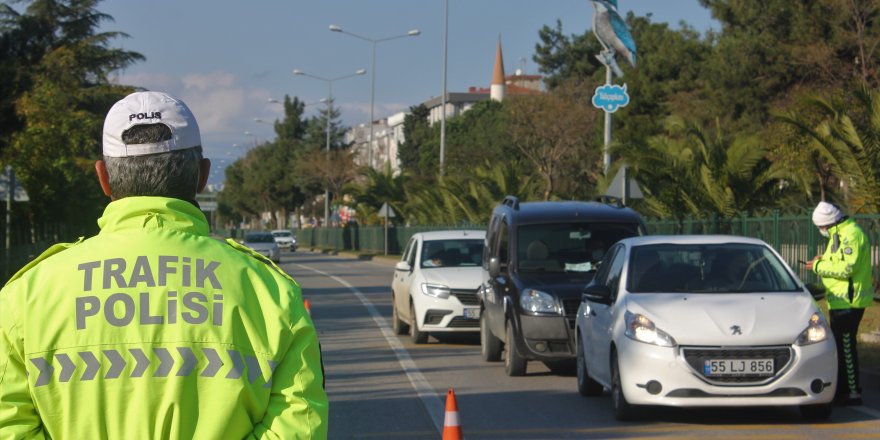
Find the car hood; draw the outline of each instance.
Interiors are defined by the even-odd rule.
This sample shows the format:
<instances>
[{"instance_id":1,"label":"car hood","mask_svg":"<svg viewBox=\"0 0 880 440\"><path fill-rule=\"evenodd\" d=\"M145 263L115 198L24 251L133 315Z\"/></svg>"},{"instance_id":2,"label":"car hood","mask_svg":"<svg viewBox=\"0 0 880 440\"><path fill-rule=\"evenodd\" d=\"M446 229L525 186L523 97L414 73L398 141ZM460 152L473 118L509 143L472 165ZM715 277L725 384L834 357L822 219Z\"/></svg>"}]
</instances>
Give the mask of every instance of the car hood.
<instances>
[{"instance_id":1,"label":"car hood","mask_svg":"<svg viewBox=\"0 0 880 440\"><path fill-rule=\"evenodd\" d=\"M537 273L519 272L519 278L523 288L530 288L556 295L557 297L564 298L580 297L584 288L593 278L595 272L557 272Z\"/></svg>"},{"instance_id":2,"label":"car hood","mask_svg":"<svg viewBox=\"0 0 880 440\"><path fill-rule=\"evenodd\" d=\"M482 281L482 268L478 266L469 266L467 267L452 267L423 269L422 274L426 283L444 285L453 289L464 289L473 290L478 288Z\"/></svg>"},{"instance_id":3,"label":"car hood","mask_svg":"<svg viewBox=\"0 0 880 440\"><path fill-rule=\"evenodd\" d=\"M791 345L807 326L810 316L817 311L814 301L806 293L790 292L727 294L630 294L627 298L627 311L644 314L653 321L657 327L672 336L679 345ZM736 334L736 326L741 334Z\"/></svg>"}]
</instances>

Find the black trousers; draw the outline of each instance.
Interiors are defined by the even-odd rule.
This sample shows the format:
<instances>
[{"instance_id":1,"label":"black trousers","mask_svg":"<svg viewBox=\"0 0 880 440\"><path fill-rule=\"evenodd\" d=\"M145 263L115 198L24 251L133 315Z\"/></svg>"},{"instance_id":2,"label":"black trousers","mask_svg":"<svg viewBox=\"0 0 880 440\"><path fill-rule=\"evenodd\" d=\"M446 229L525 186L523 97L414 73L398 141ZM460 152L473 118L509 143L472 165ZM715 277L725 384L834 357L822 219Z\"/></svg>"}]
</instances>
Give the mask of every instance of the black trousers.
<instances>
[{"instance_id":1,"label":"black trousers","mask_svg":"<svg viewBox=\"0 0 880 440\"><path fill-rule=\"evenodd\" d=\"M857 335L859 325L864 313L864 309L854 308L852 309L830 310L830 324L837 345L838 363L837 387L835 399L843 399L860 397L861 393L859 374L859 365L857 345Z\"/></svg>"}]
</instances>

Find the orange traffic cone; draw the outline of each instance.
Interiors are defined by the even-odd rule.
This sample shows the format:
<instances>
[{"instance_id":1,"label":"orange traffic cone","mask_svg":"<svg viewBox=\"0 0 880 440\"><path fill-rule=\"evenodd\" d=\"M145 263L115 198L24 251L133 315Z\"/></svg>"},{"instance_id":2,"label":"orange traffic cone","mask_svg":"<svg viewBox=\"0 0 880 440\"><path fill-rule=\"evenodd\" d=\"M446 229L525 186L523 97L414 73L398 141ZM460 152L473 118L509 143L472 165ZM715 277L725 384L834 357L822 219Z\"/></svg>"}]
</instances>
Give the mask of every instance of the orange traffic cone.
<instances>
[{"instance_id":1,"label":"orange traffic cone","mask_svg":"<svg viewBox=\"0 0 880 440\"><path fill-rule=\"evenodd\" d=\"M303 300L304 306L309 315L311 314L310 306L310 302L307 298Z\"/></svg>"},{"instance_id":2,"label":"orange traffic cone","mask_svg":"<svg viewBox=\"0 0 880 440\"><path fill-rule=\"evenodd\" d=\"M449 388L447 395L443 433L442 440L462 440L463 436L459 420L457 404L453 388Z\"/></svg>"}]
</instances>

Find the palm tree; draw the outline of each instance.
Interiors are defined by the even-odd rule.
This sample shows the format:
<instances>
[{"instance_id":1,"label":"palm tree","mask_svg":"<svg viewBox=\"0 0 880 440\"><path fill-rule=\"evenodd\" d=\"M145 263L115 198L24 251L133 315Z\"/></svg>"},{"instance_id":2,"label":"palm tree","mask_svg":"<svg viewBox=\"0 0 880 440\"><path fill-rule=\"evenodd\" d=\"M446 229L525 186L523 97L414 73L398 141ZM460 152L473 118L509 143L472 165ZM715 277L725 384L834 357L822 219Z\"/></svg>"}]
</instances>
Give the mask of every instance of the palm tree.
<instances>
[{"instance_id":1,"label":"palm tree","mask_svg":"<svg viewBox=\"0 0 880 440\"><path fill-rule=\"evenodd\" d=\"M644 205L650 215L681 219L688 215L698 218L705 218L716 215L722 218L731 218L738 212L772 204L773 196L778 189L779 183L785 176L780 168L767 160L767 146L756 136L745 136L727 137L719 127L711 134L698 126L674 118L667 122L667 134L650 139L646 147L620 146L615 151L630 167L635 178L641 182L646 198Z\"/></svg>"},{"instance_id":2,"label":"palm tree","mask_svg":"<svg viewBox=\"0 0 880 440\"><path fill-rule=\"evenodd\" d=\"M793 112L777 117L782 121L795 127L799 133L811 139L811 152L816 158L814 171L819 178L821 200L826 200L833 187L827 179L821 179L823 168L827 167L840 184L843 190L841 197L851 212L877 212L880 207L880 91L870 89L863 84L856 88L852 95L857 106L853 108L843 102L836 102L816 97L807 100L805 111L814 110L819 113L819 124L810 123L805 117Z\"/></svg>"}]
</instances>

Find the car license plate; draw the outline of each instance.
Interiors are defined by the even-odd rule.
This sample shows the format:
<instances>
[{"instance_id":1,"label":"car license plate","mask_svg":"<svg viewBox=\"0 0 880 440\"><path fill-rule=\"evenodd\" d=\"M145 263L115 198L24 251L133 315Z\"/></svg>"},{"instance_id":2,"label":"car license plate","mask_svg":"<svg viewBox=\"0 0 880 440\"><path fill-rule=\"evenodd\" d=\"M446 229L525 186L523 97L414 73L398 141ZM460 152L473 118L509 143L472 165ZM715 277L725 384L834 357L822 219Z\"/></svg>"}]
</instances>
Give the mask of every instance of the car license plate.
<instances>
[{"instance_id":1,"label":"car license plate","mask_svg":"<svg viewBox=\"0 0 880 440\"><path fill-rule=\"evenodd\" d=\"M764 359L708 359L704 361L704 375L708 377L729 376L772 376L774 373L774 359L770 358Z\"/></svg>"},{"instance_id":2,"label":"car license plate","mask_svg":"<svg viewBox=\"0 0 880 440\"><path fill-rule=\"evenodd\" d=\"M479 319L481 310L480 308L465 308L464 311L464 317L467 319Z\"/></svg>"}]
</instances>

